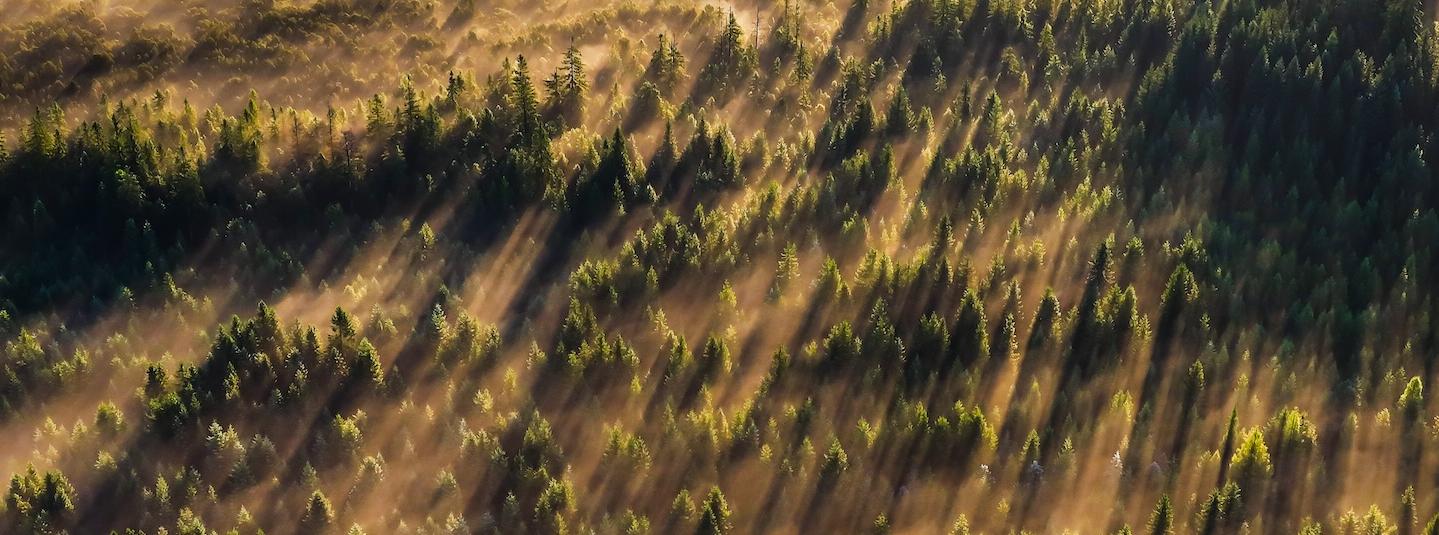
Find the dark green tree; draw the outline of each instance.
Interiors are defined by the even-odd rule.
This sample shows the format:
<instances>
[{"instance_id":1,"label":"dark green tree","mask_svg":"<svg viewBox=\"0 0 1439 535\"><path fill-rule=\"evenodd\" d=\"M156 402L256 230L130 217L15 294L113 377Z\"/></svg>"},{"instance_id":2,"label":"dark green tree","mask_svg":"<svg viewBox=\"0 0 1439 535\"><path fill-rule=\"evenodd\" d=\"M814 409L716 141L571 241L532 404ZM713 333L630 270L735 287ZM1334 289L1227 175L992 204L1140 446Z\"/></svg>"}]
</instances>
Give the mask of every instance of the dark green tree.
<instances>
[{"instance_id":1,"label":"dark green tree","mask_svg":"<svg viewBox=\"0 0 1439 535\"><path fill-rule=\"evenodd\" d=\"M731 511L724 495L718 487L712 487L702 505L697 531L698 535L723 535L731 532L732 528Z\"/></svg>"},{"instance_id":2,"label":"dark green tree","mask_svg":"<svg viewBox=\"0 0 1439 535\"><path fill-rule=\"evenodd\" d=\"M585 69L583 57L573 42L565 51L560 67L544 82L548 93L547 107L551 115L559 120L564 125L571 127L577 126L583 123L587 99L590 86Z\"/></svg>"}]
</instances>

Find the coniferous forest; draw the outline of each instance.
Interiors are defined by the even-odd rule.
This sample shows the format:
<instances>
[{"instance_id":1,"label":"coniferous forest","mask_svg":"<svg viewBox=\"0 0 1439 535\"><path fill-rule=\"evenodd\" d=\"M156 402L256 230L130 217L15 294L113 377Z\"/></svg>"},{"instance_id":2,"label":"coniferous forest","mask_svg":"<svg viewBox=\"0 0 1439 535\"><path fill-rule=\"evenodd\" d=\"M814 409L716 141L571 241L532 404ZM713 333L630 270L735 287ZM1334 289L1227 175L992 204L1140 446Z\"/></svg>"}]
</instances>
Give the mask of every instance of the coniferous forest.
<instances>
[{"instance_id":1,"label":"coniferous forest","mask_svg":"<svg viewBox=\"0 0 1439 535\"><path fill-rule=\"evenodd\" d=\"M726 534L730 533L1439 534L1439 407L1424 398L1439 369L1439 7L1417 0L0 0L0 434L1 534Z\"/></svg>"}]
</instances>

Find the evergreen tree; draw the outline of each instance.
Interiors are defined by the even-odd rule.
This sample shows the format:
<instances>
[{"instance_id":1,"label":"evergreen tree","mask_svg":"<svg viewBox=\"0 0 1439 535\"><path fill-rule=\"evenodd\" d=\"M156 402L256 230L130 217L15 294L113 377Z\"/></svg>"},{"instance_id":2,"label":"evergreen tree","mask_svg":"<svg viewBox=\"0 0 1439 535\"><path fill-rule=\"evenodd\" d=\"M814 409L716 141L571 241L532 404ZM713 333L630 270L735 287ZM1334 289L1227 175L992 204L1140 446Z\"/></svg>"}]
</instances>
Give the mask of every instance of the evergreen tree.
<instances>
[{"instance_id":1,"label":"evergreen tree","mask_svg":"<svg viewBox=\"0 0 1439 535\"><path fill-rule=\"evenodd\" d=\"M47 533L64 532L76 505L76 493L65 474L50 470L41 475L31 465L27 467L24 473L12 476L5 500L5 510L10 519L12 528L18 532L37 533Z\"/></svg>"},{"instance_id":2,"label":"evergreen tree","mask_svg":"<svg viewBox=\"0 0 1439 535\"><path fill-rule=\"evenodd\" d=\"M644 74L644 79L655 84L665 96L673 96L685 76L685 68L686 60L673 39L667 38L663 33L658 36L658 43L652 54Z\"/></svg>"},{"instance_id":3,"label":"evergreen tree","mask_svg":"<svg viewBox=\"0 0 1439 535\"><path fill-rule=\"evenodd\" d=\"M713 487L708 494L701 509L697 533L701 535L722 535L732 531L732 513L724 496L718 487Z\"/></svg>"},{"instance_id":4,"label":"evergreen tree","mask_svg":"<svg viewBox=\"0 0 1439 535\"><path fill-rule=\"evenodd\" d=\"M620 212L637 203L654 200L657 195L651 187L643 182L645 171L633 158L632 149L618 127L603 145L599 164L587 180L578 183L576 197L573 205L578 214L585 217L593 217L610 209Z\"/></svg>"},{"instance_id":5,"label":"evergreen tree","mask_svg":"<svg viewBox=\"0 0 1439 535\"><path fill-rule=\"evenodd\" d=\"M320 491L316 490L308 498L301 517L298 524L309 533L321 533L327 531L334 522L334 512L331 503Z\"/></svg>"},{"instance_id":6,"label":"evergreen tree","mask_svg":"<svg viewBox=\"0 0 1439 535\"><path fill-rule=\"evenodd\" d=\"M967 367L982 361L989 356L988 328L983 304L977 293L972 290L966 290L957 319L951 331L951 345L949 350L950 358L959 365Z\"/></svg>"},{"instance_id":7,"label":"evergreen tree","mask_svg":"<svg viewBox=\"0 0 1439 535\"><path fill-rule=\"evenodd\" d=\"M560 67L544 82L549 95L547 105L551 114L556 117L565 125L573 127L582 124L589 90L589 83L585 70L583 58L575 44L571 44L565 52Z\"/></svg>"},{"instance_id":8,"label":"evergreen tree","mask_svg":"<svg viewBox=\"0 0 1439 535\"><path fill-rule=\"evenodd\" d=\"M903 137L913 132L917 125L917 118L912 108L908 92L902 84L896 90L885 119L886 123L886 134L893 139Z\"/></svg>"},{"instance_id":9,"label":"evergreen tree","mask_svg":"<svg viewBox=\"0 0 1439 535\"><path fill-rule=\"evenodd\" d=\"M541 148L548 150L548 135L539 114L540 108L537 94L529 73L528 63L522 54L516 60L510 84L510 91L512 102L509 103L515 114L514 145L521 148L533 150Z\"/></svg>"},{"instance_id":10,"label":"evergreen tree","mask_svg":"<svg viewBox=\"0 0 1439 535\"><path fill-rule=\"evenodd\" d=\"M1047 287L1039 305L1035 313L1031 328L1027 347L1032 350L1042 346L1052 339L1058 322L1061 318L1060 304L1052 289Z\"/></svg>"},{"instance_id":11,"label":"evergreen tree","mask_svg":"<svg viewBox=\"0 0 1439 535\"><path fill-rule=\"evenodd\" d=\"M1174 514L1172 502L1167 494L1161 497L1149 519L1148 528L1148 532L1152 535L1167 535L1173 533Z\"/></svg>"},{"instance_id":12,"label":"evergreen tree","mask_svg":"<svg viewBox=\"0 0 1439 535\"><path fill-rule=\"evenodd\" d=\"M731 10L728 17L726 24L717 39L709 61L700 72L698 79L701 88L708 94L728 98L744 87L755 73L759 61L754 49L745 45L743 32Z\"/></svg>"}]
</instances>

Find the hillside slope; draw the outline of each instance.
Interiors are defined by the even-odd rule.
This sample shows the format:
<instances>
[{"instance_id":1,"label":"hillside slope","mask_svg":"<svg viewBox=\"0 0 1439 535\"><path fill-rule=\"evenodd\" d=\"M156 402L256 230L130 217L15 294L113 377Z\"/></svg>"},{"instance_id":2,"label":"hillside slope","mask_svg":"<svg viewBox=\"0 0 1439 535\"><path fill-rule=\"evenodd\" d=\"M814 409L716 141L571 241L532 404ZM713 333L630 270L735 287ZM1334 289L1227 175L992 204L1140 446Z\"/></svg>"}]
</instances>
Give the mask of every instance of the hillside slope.
<instances>
[{"instance_id":1,"label":"hillside slope","mask_svg":"<svg viewBox=\"0 0 1439 535\"><path fill-rule=\"evenodd\" d=\"M1115 533L1414 533L1437 526L1439 417L1423 396L1438 374L1439 193L1430 161L1439 151L1439 32L1427 3L1141 0L787 0L783 2L415 0L17 2L0 27L0 434L0 474L13 474L0 517L2 533Z\"/></svg>"}]
</instances>

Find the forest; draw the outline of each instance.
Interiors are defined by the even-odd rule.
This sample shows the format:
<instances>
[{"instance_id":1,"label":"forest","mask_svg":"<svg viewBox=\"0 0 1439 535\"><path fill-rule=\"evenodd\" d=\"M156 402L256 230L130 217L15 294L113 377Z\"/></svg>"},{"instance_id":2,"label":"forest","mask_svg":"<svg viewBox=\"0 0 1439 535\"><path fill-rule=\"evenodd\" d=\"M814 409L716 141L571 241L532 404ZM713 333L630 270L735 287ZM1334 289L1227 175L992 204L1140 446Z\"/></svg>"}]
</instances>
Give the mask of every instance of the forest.
<instances>
[{"instance_id":1,"label":"forest","mask_svg":"<svg viewBox=\"0 0 1439 535\"><path fill-rule=\"evenodd\" d=\"M1423 390L1439 373L1439 6L1418 0L0 0L0 479L1 534L687 534L794 533L1439 535L1439 405L1430 411Z\"/></svg>"}]
</instances>

